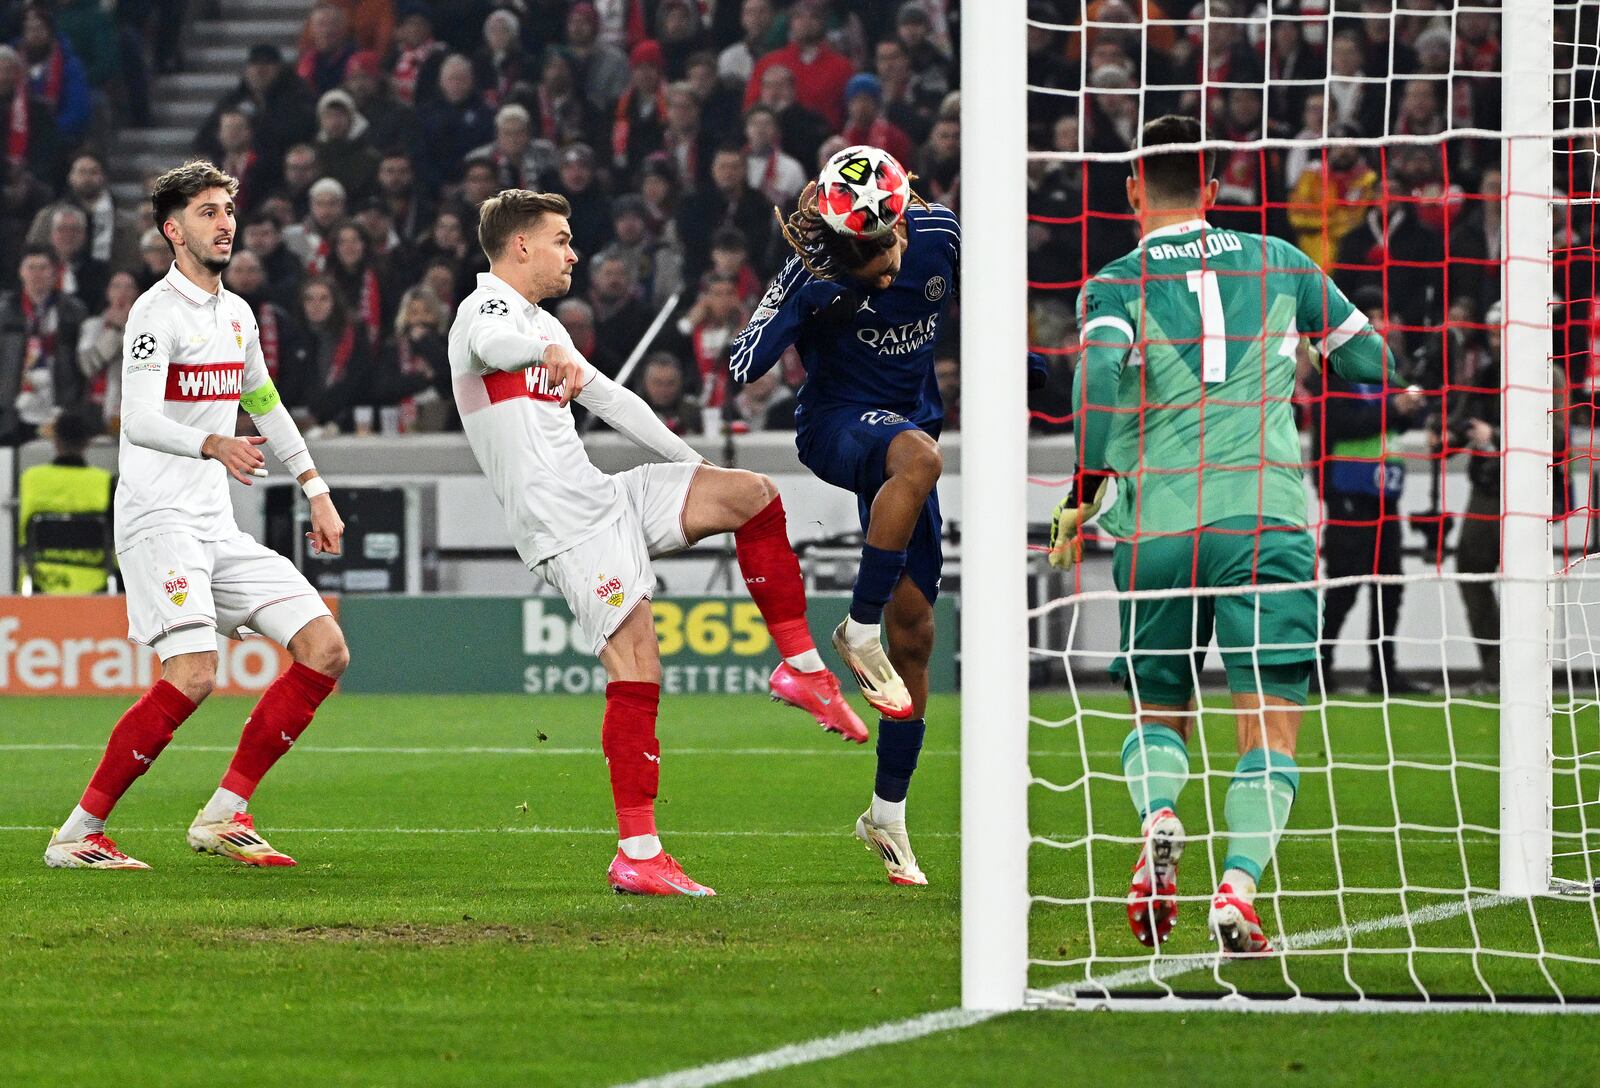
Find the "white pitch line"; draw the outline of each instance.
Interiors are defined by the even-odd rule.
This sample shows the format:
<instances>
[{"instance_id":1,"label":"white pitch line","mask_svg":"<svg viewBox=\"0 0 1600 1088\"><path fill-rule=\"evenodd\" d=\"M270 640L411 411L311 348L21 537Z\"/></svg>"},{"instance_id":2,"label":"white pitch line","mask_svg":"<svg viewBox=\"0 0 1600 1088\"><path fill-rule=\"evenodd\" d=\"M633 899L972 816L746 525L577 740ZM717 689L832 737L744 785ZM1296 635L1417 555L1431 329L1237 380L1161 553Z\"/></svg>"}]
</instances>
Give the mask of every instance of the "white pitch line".
<instances>
[{"instance_id":1,"label":"white pitch line","mask_svg":"<svg viewBox=\"0 0 1600 1088\"><path fill-rule=\"evenodd\" d=\"M935 1034L977 1025L998 1017L1002 1012L952 1008L854 1031L844 1032L755 1054L618 1085L617 1088L706 1088L782 1069L809 1064L884 1045L894 1045ZM1363 934L1404 927L1409 919L1412 924L1425 924L1444 920L1466 912L1470 906L1465 902L1424 908L1409 915L1396 914L1351 925L1311 931L1289 937L1285 943L1290 947L1309 947ZM1167 979L1217 963L1218 956L1214 954L1174 957L1148 969L1130 969L1100 980L1100 985L1128 985L1149 979L1155 972ZM1471 909L1488 909L1514 900L1490 895L1471 900ZM1192 1004L1185 1008L1199 1012Z\"/></svg>"},{"instance_id":2,"label":"white pitch line","mask_svg":"<svg viewBox=\"0 0 1600 1088\"><path fill-rule=\"evenodd\" d=\"M388 835L490 835L494 834L616 836L616 828L586 828L530 826L459 828L381 827L360 828L340 827L288 827L272 826L272 834ZM854 837L847 826L837 830L805 830L793 829L771 830L671 830L664 832L665 837L807 838L844 839ZM0 825L0 833L13 832L21 833L50 832L55 828L42 825ZM168 833L173 827L118 827L115 833ZM919 832L919 838L946 839L958 837L959 832Z\"/></svg>"},{"instance_id":3,"label":"white pitch line","mask_svg":"<svg viewBox=\"0 0 1600 1088\"><path fill-rule=\"evenodd\" d=\"M299 753L377 755L520 755L601 756L604 751L599 747L541 745L537 746L325 746L296 744L295 751ZM820 749L765 747L721 748L705 747L668 748L665 753L672 756L800 757L839 757L860 758L870 750L862 746L839 746ZM103 751L105 745L65 742L0 743L0 752ZM237 746L174 744L165 750L209 753L233 753ZM1036 750L1029 753L1032 758L1081 758L1081 753L1075 750ZM1499 753L1458 753L1454 756L1458 762L1494 761ZM1435 752L1396 752L1395 759L1419 761L1438 758L1441 753ZM957 757L957 750L923 749L919 757ZM1388 751L1352 751L1341 753L1341 758L1357 756L1388 758ZM1090 758L1112 758L1120 755L1120 749L1089 750ZM1302 773L1326 770L1323 765L1301 766ZM1370 767L1379 768L1388 764L1373 763Z\"/></svg>"}]
</instances>

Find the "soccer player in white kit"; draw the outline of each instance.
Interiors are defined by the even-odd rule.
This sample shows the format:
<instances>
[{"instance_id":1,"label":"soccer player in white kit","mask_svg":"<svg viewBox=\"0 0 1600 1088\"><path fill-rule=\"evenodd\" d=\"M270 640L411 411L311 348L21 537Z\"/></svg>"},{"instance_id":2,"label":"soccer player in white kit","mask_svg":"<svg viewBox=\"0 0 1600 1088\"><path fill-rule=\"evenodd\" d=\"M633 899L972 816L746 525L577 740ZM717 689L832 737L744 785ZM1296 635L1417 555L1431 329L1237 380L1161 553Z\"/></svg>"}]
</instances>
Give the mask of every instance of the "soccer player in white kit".
<instances>
[{"instance_id":1,"label":"soccer player in white kit","mask_svg":"<svg viewBox=\"0 0 1600 1088\"><path fill-rule=\"evenodd\" d=\"M642 399L601 374L579 354L563 326L539 303L567 292L576 260L564 196L508 189L481 205L479 238L492 267L458 309L450 334L449 353L454 391L469 443L503 506L522 560L564 596L609 675L602 734L619 828L619 843L607 880L620 893L710 896L714 891L689 878L661 845L653 817L662 756L655 732L662 671L649 599L656 585L650 559L682 549L712 534L733 531L740 570L783 658L771 676L772 697L810 712L823 727L860 743L868 734L819 656L808 631L803 580L788 537L782 502L770 478L711 466L660 421ZM574 398L628 438L666 460L607 476L590 462L568 407Z\"/></svg>"},{"instance_id":2,"label":"soccer player in white kit","mask_svg":"<svg viewBox=\"0 0 1600 1088\"><path fill-rule=\"evenodd\" d=\"M124 341L119 481L115 502L115 542L126 592L130 639L155 648L163 664L162 678L123 715L80 802L48 844L44 861L59 868L146 869L105 835L105 821L124 792L151 764L215 684L218 633L234 638L244 626L286 646L293 665L266 690L246 721L239 746L218 788L187 830L189 847L252 866L293 866L295 860L271 848L255 828L246 804L265 773L292 746L349 662L344 637L317 592L290 561L239 531L233 516L228 477L248 486L266 473L259 445L266 442L304 488L310 504L312 549L338 554L344 527L296 425L276 393L261 354L256 322L247 304L220 283L233 251L237 181L208 162L194 161L161 175L152 194L154 217L176 258L167 275L141 296L130 311ZM249 411L261 436L234 437L239 408Z\"/></svg>"}]
</instances>

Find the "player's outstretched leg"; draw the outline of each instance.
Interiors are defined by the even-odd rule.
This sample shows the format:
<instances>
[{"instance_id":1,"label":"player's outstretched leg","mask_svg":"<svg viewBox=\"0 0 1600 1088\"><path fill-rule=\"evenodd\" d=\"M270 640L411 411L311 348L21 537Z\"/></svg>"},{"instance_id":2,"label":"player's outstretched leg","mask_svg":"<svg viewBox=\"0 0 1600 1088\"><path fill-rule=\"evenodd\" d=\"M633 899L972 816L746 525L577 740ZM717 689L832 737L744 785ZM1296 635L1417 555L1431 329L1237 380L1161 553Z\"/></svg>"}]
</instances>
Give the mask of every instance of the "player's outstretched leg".
<instances>
[{"instance_id":1,"label":"player's outstretched leg","mask_svg":"<svg viewBox=\"0 0 1600 1088\"><path fill-rule=\"evenodd\" d=\"M907 567L907 549L927 501L942 473L942 456L936 439L921 430L909 429L897 433L888 445L884 463L885 481L872 497L865 541L848 617L834 632L833 644L859 681L865 698L888 719L908 719L921 712L913 706L913 697L881 642L881 626L884 610Z\"/></svg>"},{"instance_id":2,"label":"player's outstretched leg","mask_svg":"<svg viewBox=\"0 0 1600 1088\"><path fill-rule=\"evenodd\" d=\"M252 866L295 866L294 859L272 848L254 826L253 817L247 810L249 801L266 772L294 745L349 664L348 648L336 621L323 615L310 621L288 641L293 662L288 670L269 686L247 718L237 750L214 795L197 814L186 835L190 848Z\"/></svg>"},{"instance_id":3,"label":"player's outstretched leg","mask_svg":"<svg viewBox=\"0 0 1600 1088\"><path fill-rule=\"evenodd\" d=\"M606 875L610 886L619 894L713 896L715 891L691 879L672 856L665 852L656 829L654 803L659 788L661 756L656 730L660 696L660 663L649 601L642 601L614 632L600 654L609 676L601 740L611 781L619 833L618 849Z\"/></svg>"},{"instance_id":4,"label":"player's outstretched leg","mask_svg":"<svg viewBox=\"0 0 1600 1088\"><path fill-rule=\"evenodd\" d=\"M1126 908L1132 933L1144 945L1154 947L1167 941L1179 914L1177 868L1187 837L1176 811L1178 799L1189 777L1189 760L1186 743L1184 718L1160 713L1166 710L1181 712L1186 708L1146 707L1142 723L1130 732L1122 748L1121 759L1132 804L1140 816L1143 842L1133 868Z\"/></svg>"},{"instance_id":5,"label":"player's outstretched leg","mask_svg":"<svg viewBox=\"0 0 1600 1088\"><path fill-rule=\"evenodd\" d=\"M770 677L771 698L810 713L822 727L860 744L868 739L867 729L842 695L836 678L828 671L812 639L806 615L807 603L800 567L789 540L783 501L772 481L761 474L705 467L696 474L684 511L685 535L691 543L715 533L733 530L740 573L783 658Z\"/></svg>"},{"instance_id":6,"label":"player's outstretched leg","mask_svg":"<svg viewBox=\"0 0 1600 1088\"><path fill-rule=\"evenodd\" d=\"M935 631L932 604L909 576L901 581L885 613L892 662L906 682L914 716L908 719L880 718L877 747L877 766L870 808L857 820L855 835L882 858L891 883L903 885L924 885L928 883L910 846L906 823L906 799L925 735L925 711L928 685L927 666L933 650Z\"/></svg>"},{"instance_id":7,"label":"player's outstretched leg","mask_svg":"<svg viewBox=\"0 0 1600 1088\"><path fill-rule=\"evenodd\" d=\"M114 727L102 759L78 805L52 837L43 858L53 868L146 869L150 867L124 853L105 834L105 824L116 804L136 779L145 773L171 740L174 733L213 689L217 658L215 651L177 654L164 661L162 678L125 712ZM197 645L207 635L215 645L211 627L204 627L204 636L185 635Z\"/></svg>"},{"instance_id":8,"label":"player's outstretched leg","mask_svg":"<svg viewBox=\"0 0 1600 1088\"><path fill-rule=\"evenodd\" d=\"M1225 800L1224 812L1229 834L1222 880L1211 903L1209 927L1225 951L1236 954L1267 953L1273 950L1253 904L1263 872L1270 863L1282 831L1286 827L1300 779L1292 752L1301 707L1274 697L1235 696L1235 707L1247 711L1253 702L1255 713L1240 713L1239 742L1241 754Z\"/></svg>"}]
</instances>

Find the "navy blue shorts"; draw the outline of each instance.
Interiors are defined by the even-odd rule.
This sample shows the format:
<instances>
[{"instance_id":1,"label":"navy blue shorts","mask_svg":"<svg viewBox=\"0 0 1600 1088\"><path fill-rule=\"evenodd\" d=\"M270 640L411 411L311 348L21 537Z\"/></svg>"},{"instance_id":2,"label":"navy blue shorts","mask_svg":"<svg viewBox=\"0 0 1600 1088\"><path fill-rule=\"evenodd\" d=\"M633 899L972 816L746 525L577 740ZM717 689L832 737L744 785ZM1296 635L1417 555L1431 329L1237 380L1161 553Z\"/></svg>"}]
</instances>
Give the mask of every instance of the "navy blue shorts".
<instances>
[{"instance_id":1,"label":"navy blue shorts","mask_svg":"<svg viewBox=\"0 0 1600 1088\"><path fill-rule=\"evenodd\" d=\"M921 428L897 413L884 410L837 409L810 417L804 432L796 436L800 461L820 479L857 495L859 520L864 533L868 525L871 503L887 478L886 459L889 444L901 432ZM906 573L931 604L938 595L942 566L942 518L936 489L928 495L907 547Z\"/></svg>"}]
</instances>

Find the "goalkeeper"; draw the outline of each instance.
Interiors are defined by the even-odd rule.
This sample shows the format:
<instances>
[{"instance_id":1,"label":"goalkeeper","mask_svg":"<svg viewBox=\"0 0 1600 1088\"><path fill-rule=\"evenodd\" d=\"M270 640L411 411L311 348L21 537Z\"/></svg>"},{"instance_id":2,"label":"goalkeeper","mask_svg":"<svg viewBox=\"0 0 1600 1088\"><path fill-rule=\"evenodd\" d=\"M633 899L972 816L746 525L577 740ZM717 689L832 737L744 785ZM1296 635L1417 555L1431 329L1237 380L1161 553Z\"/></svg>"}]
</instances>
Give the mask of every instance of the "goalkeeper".
<instances>
[{"instance_id":1,"label":"goalkeeper","mask_svg":"<svg viewBox=\"0 0 1600 1088\"><path fill-rule=\"evenodd\" d=\"M1050 563L1068 569L1080 559L1082 526L1098 514L1113 476L1116 492L1101 527L1116 540L1112 570L1118 591L1177 590L1169 596L1120 603L1120 655L1111 671L1127 688L1139 717L1122 750L1123 767L1144 838L1127 902L1130 924L1141 943L1154 946L1168 937L1178 912L1176 868L1186 840L1176 809L1191 770L1187 742L1197 716L1196 673L1215 630L1232 695L1240 756L1224 805L1228 836L1225 872L1212 900L1209 927L1227 953L1266 953L1272 950L1252 902L1295 798L1299 777L1293 756L1318 642L1318 599L1311 588L1201 596L1184 589L1310 582L1315 575L1315 544L1308 523L1300 441L1292 411L1298 344L1310 336L1337 374L1351 382L1392 382L1392 359L1367 320L1309 257L1281 239L1210 227L1203 216L1218 192L1212 151L1158 151L1162 145L1199 144L1203 134L1195 119L1168 115L1145 124L1142 155L1126 183L1127 198L1140 221L1141 243L1086 283L1079 300L1083 374L1077 384L1079 463L1073 491L1057 509L1051 535Z\"/></svg>"}]
</instances>

